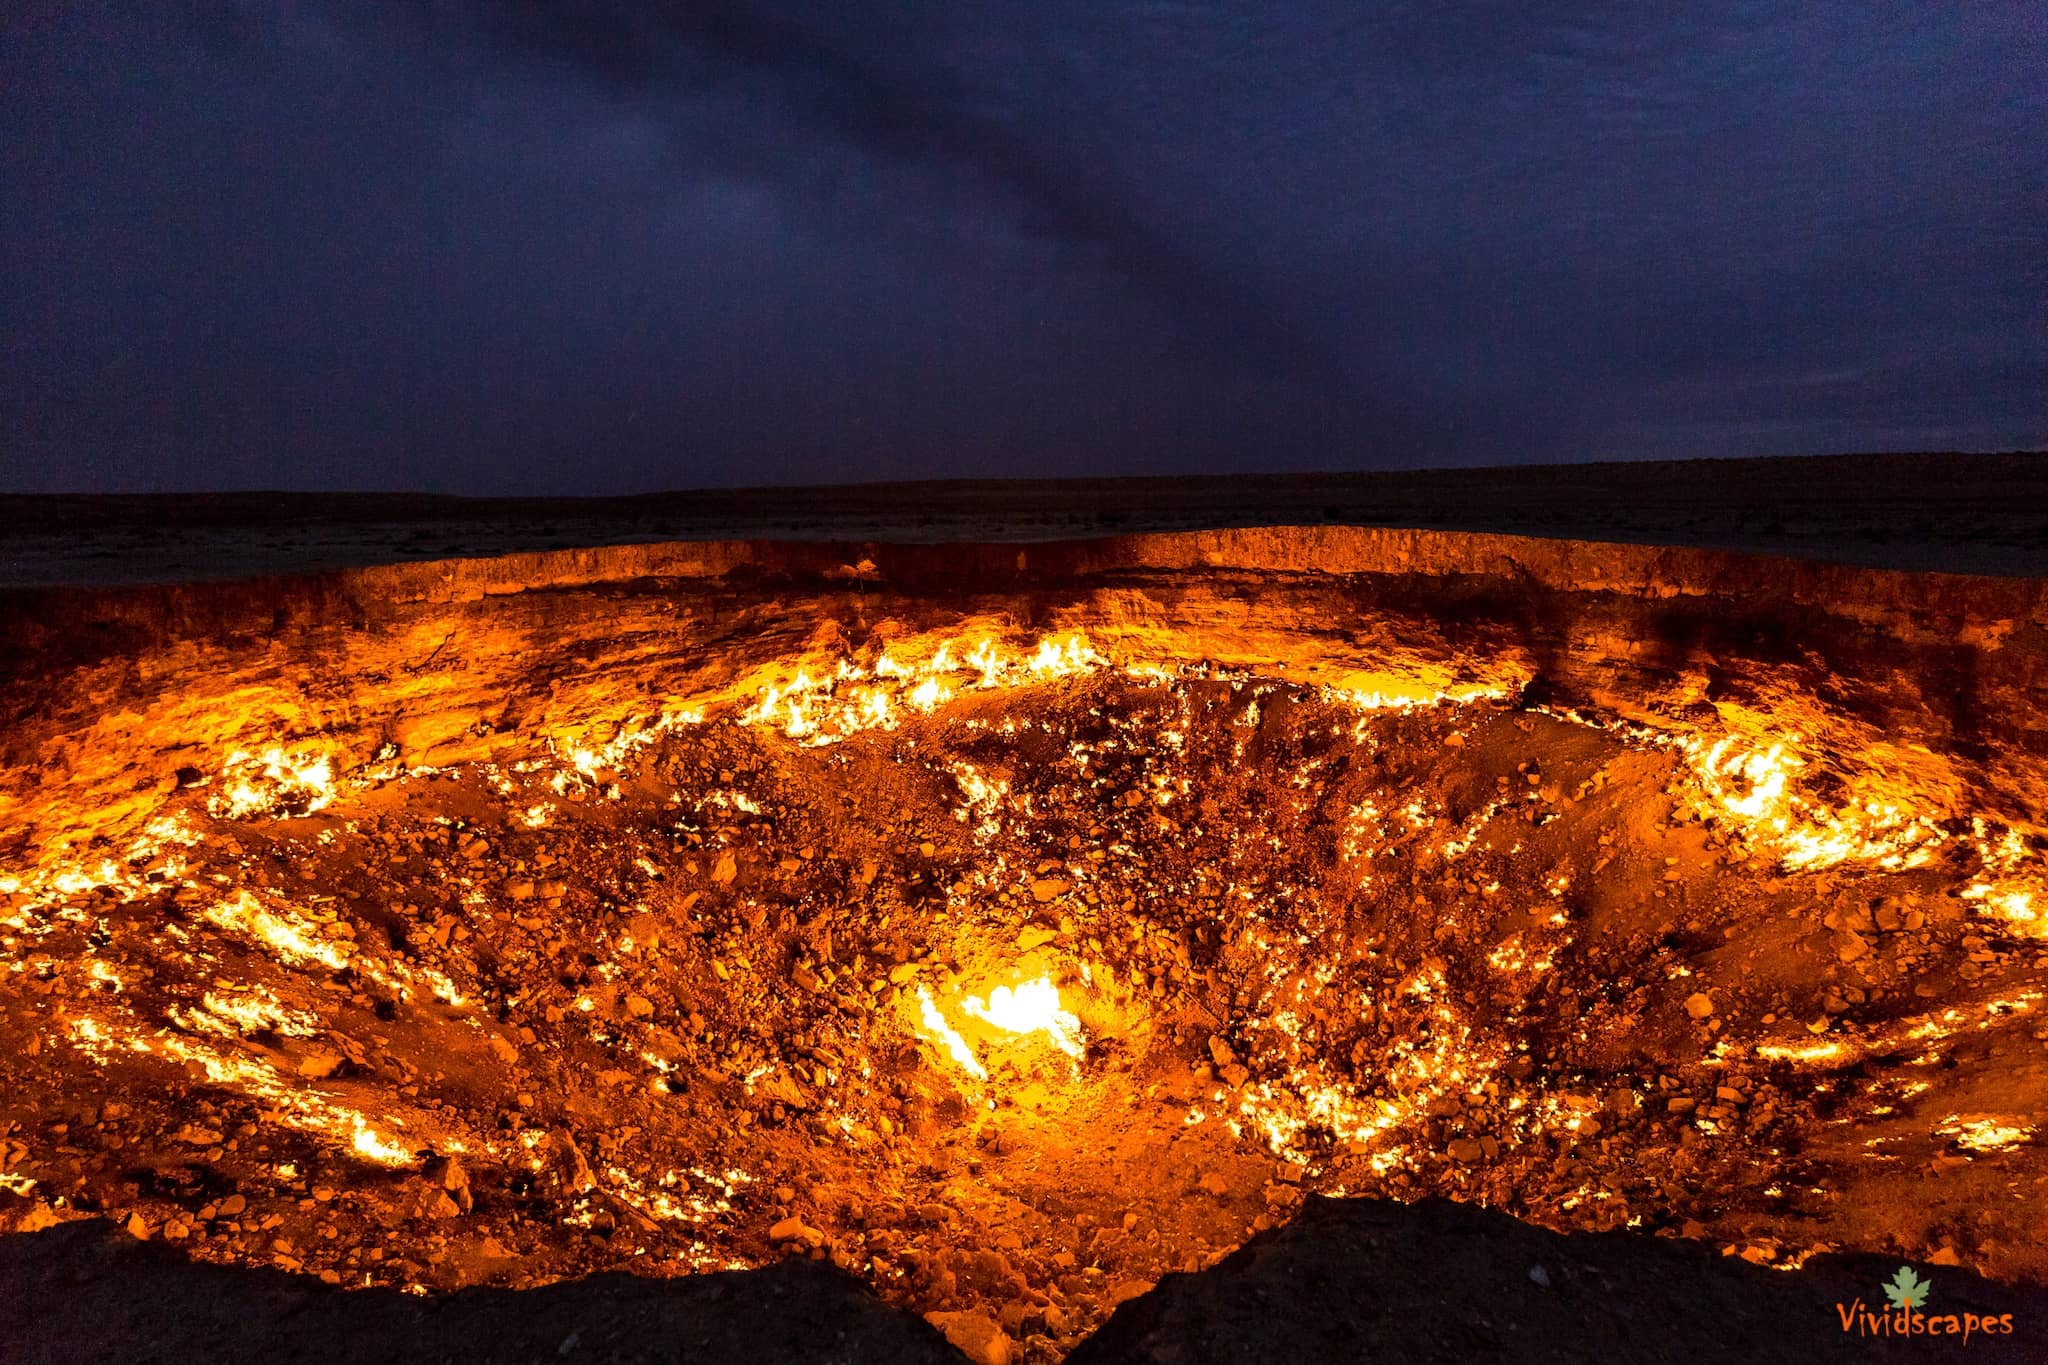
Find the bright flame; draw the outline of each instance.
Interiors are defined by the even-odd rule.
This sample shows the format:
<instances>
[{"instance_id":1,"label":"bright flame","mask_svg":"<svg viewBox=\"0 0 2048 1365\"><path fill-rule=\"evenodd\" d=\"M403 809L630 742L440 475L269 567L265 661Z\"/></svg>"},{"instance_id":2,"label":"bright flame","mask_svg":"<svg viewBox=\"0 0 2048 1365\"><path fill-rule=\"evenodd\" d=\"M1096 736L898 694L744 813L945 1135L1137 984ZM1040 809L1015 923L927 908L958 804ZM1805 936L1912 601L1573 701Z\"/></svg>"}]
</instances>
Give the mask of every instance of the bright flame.
<instances>
[{"instance_id":1,"label":"bright flame","mask_svg":"<svg viewBox=\"0 0 2048 1365\"><path fill-rule=\"evenodd\" d=\"M2025 1142L2033 1136L2034 1129L2006 1122L1997 1117L1978 1115L1949 1115L1938 1131L1951 1138L1960 1146L1972 1151L1996 1151Z\"/></svg>"},{"instance_id":2,"label":"bright flame","mask_svg":"<svg viewBox=\"0 0 2048 1365\"><path fill-rule=\"evenodd\" d=\"M318 927L286 911L282 916L262 906L250 892L243 890L230 899L216 904L206 912L206 918L220 928L254 938L268 945L289 961L316 962L338 971L346 965L347 957L335 943L314 938Z\"/></svg>"},{"instance_id":3,"label":"bright flame","mask_svg":"<svg viewBox=\"0 0 2048 1365\"><path fill-rule=\"evenodd\" d=\"M273 746L257 756L239 750L229 754L222 767L223 790L208 802L209 812L217 818L241 819L260 814L311 814L325 808L334 798L335 786L331 762L327 756L302 751L292 752Z\"/></svg>"},{"instance_id":4,"label":"bright flame","mask_svg":"<svg viewBox=\"0 0 2048 1365\"><path fill-rule=\"evenodd\" d=\"M920 983L917 991L922 1035L945 1051L957 1065L978 1079L986 1079L988 1074L968 1044L941 1014L927 987Z\"/></svg>"},{"instance_id":5,"label":"bright flame","mask_svg":"<svg viewBox=\"0 0 2048 1365\"><path fill-rule=\"evenodd\" d=\"M922 663L910 664L885 651L871 667L843 658L826 671L800 668L789 682L761 688L758 701L739 715L741 724L773 727L810 747L834 743L866 730L897 728L905 711L930 714L954 699L961 691L1011 688L1092 671L1108 662L1093 650L1084 634L1043 637L1029 656L1007 656L995 640L984 636L964 655L956 653L953 641L944 642Z\"/></svg>"},{"instance_id":6,"label":"bright flame","mask_svg":"<svg viewBox=\"0 0 2048 1365\"><path fill-rule=\"evenodd\" d=\"M1046 975L1013 987L996 986L985 1002L975 997L964 998L961 1008L964 1012L1004 1031L1015 1033L1044 1032L1056 1048L1077 1059L1083 1054L1078 1015L1064 1009L1057 989Z\"/></svg>"}]
</instances>

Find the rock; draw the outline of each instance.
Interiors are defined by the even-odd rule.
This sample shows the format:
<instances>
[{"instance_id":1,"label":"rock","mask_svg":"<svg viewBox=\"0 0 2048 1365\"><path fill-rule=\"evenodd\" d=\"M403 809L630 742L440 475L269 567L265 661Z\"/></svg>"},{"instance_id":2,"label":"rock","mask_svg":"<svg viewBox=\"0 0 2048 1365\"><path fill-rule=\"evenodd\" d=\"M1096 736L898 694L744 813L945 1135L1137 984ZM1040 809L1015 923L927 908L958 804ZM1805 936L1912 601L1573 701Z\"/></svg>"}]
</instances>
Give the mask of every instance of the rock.
<instances>
[{"instance_id":1,"label":"rock","mask_svg":"<svg viewBox=\"0 0 2048 1365\"><path fill-rule=\"evenodd\" d=\"M1012 1342L994 1319L985 1313L969 1311L926 1313L926 1319L945 1336L947 1340L977 1365L1010 1365L1013 1358Z\"/></svg>"},{"instance_id":2,"label":"rock","mask_svg":"<svg viewBox=\"0 0 2048 1365\"><path fill-rule=\"evenodd\" d=\"M1220 1173L1212 1171L1204 1174L1198 1182L1198 1187L1204 1192L1218 1198L1224 1197L1230 1192L1231 1186L1227 1178Z\"/></svg>"},{"instance_id":3,"label":"rock","mask_svg":"<svg viewBox=\"0 0 2048 1365\"><path fill-rule=\"evenodd\" d=\"M1705 992L1696 992L1686 999L1684 1007L1688 1015L1695 1020L1704 1020L1715 1013L1715 1006L1710 996Z\"/></svg>"},{"instance_id":4,"label":"rock","mask_svg":"<svg viewBox=\"0 0 2048 1365\"><path fill-rule=\"evenodd\" d=\"M519 1054L518 1048L509 1040L500 1035L492 1034L489 1039L490 1048L500 1061L508 1066L517 1062Z\"/></svg>"},{"instance_id":5,"label":"rock","mask_svg":"<svg viewBox=\"0 0 2048 1365\"><path fill-rule=\"evenodd\" d=\"M298 1061L297 1072L302 1078L322 1079L333 1076L343 1063L343 1058L338 1052L317 1048L306 1052Z\"/></svg>"},{"instance_id":6,"label":"rock","mask_svg":"<svg viewBox=\"0 0 2048 1365\"><path fill-rule=\"evenodd\" d=\"M722 885L728 885L736 879L738 868L736 855L729 849L720 853L713 866L711 876L713 882Z\"/></svg>"},{"instance_id":7,"label":"rock","mask_svg":"<svg viewBox=\"0 0 2048 1365\"><path fill-rule=\"evenodd\" d=\"M629 995L626 1000L627 1009L630 1015L637 1018L647 1018L652 1016L656 1010L652 1001L641 995Z\"/></svg>"},{"instance_id":8,"label":"rock","mask_svg":"<svg viewBox=\"0 0 2048 1365\"><path fill-rule=\"evenodd\" d=\"M130 1215L124 1226L129 1235L139 1240L147 1240L151 1234L149 1226L140 1213L136 1212Z\"/></svg>"},{"instance_id":9,"label":"rock","mask_svg":"<svg viewBox=\"0 0 2048 1365\"><path fill-rule=\"evenodd\" d=\"M1953 1247L1943 1246L1928 1257L1928 1264L1955 1267L1960 1265L1959 1255Z\"/></svg>"},{"instance_id":10,"label":"rock","mask_svg":"<svg viewBox=\"0 0 2048 1365\"><path fill-rule=\"evenodd\" d=\"M247 1210L247 1200L242 1194L232 1194L220 1201L217 1211L220 1217L229 1218L237 1217Z\"/></svg>"},{"instance_id":11,"label":"rock","mask_svg":"<svg viewBox=\"0 0 2048 1365\"><path fill-rule=\"evenodd\" d=\"M1482 1144L1478 1138L1463 1137L1452 1140L1447 1147L1447 1152L1451 1159L1462 1164L1473 1164L1481 1160L1485 1153Z\"/></svg>"},{"instance_id":12,"label":"rock","mask_svg":"<svg viewBox=\"0 0 2048 1365\"><path fill-rule=\"evenodd\" d=\"M896 965L889 973L889 979L892 984L903 985L911 981L916 975L920 969L919 964L908 962Z\"/></svg>"},{"instance_id":13,"label":"rock","mask_svg":"<svg viewBox=\"0 0 2048 1365\"><path fill-rule=\"evenodd\" d=\"M474 1200L467 1172L460 1162L451 1157L441 1173L441 1185L462 1212L470 1212L474 1207Z\"/></svg>"},{"instance_id":14,"label":"rock","mask_svg":"<svg viewBox=\"0 0 2048 1365\"><path fill-rule=\"evenodd\" d=\"M770 1240L779 1243L800 1243L813 1248L821 1246L826 1238L822 1231L807 1225L796 1215L791 1215L774 1224L769 1231Z\"/></svg>"},{"instance_id":15,"label":"rock","mask_svg":"<svg viewBox=\"0 0 2048 1365\"><path fill-rule=\"evenodd\" d=\"M1043 926L1027 926L1018 934L1017 943L1019 949L1028 952L1052 940L1057 937L1057 931Z\"/></svg>"},{"instance_id":16,"label":"rock","mask_svg":"<svg viewBox=\"0 0 2048 1365\"><path fill-rule=\"evenodd\" d=\"M534 897L536 890L535 882L525 878L512 878L505 882L503 888L507 896L514 901L527 901Z\"/></svg>"},{"instance_id":17,"label":"rock","mask_svg":"<svg viewBox=\"0 0 2048 1365\"><path fill-rule=\"evenodd\" d=\"M1053 878L1036 878L1030 884L1030 891L1034 899L1041 903L1049 902L1068 890L1069 883L1063 879Z\"/></svg>"},{"instance_id":18,"label":"rock","mask_svg":"<svg viewBox=\"0 0 2048 1365\"><path fill-rule=\"evenodd\" d=\"M1230 1066L1236 1059L1234 1053L1226 1041L1219 1036L1212 1035L1208 1041L1208 1048L1215 1065L1220 1068Z\"/></svg>"},{"instance_id":19,"label":"rock","mask_svg":"<svg viewBox=\"0 0 2048 1365\"><path fill-rule=\"evenodd\" d=\"M178 1130L176 1137L179 1142L192 1146L209 1147L219 1144L222 1140L222 1134L217 1130L194 1124L185 1124Z\"/></svg>"},{"instance_id":20,"label":"rock","mask_svg":"<svg viewBox=\"0 0 2048 1365\"><path fill-rule=\"evenodd\" d=\"M1869 951L1869 944L1858 933L1851 931L1844 931L1836 934L1836 951L1838 959L1845 963L1854 961L1866 955Z\"/></svg>"}]
</instances>

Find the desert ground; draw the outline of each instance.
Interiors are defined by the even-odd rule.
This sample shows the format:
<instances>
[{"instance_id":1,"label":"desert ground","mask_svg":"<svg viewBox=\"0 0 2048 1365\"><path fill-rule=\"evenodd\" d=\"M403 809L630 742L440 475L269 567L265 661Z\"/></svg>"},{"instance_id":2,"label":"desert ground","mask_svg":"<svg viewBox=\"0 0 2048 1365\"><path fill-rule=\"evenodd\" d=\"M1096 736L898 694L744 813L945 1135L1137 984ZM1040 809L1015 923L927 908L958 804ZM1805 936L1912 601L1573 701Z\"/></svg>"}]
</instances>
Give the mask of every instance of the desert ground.
<instances>
[{"instance_id":1,"label":"desert ground","mask_svg":"<svg viewBox=\"0 0 2048 1365\"><path fill-rule=\"evenodd\" d=\"M615 498L492 499L379 494L237 494L94 497L0 496L0 587L192 581L590 546L685 540L764 539L905 542L1040 540L1236 526L1326 524L1422 528L1721 549L1922 571L2004 575L2048 574L2048 453L1884 455L1607 464L1389 473L903 484L694 492Z\"/></svg>"}]
</instances>

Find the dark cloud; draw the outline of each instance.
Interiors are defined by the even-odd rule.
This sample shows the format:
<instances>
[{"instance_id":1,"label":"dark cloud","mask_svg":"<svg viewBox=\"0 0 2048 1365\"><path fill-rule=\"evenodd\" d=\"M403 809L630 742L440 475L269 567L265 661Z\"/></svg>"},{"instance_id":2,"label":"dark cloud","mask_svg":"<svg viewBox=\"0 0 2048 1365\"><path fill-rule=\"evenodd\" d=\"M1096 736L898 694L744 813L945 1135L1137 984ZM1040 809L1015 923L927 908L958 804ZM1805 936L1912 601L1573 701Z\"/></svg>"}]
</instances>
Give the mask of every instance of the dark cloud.
<instances>
[{"instance_id":1,"label":"dark cloud","mask_svg":"<svg viewBox=\"0 0 2048 1365\"><path fill-rule=\"evenodd\" d=\"M5 324L0 483L10 487L398 486L525 492L944 475L1301 468L1918 446L2014 446L2048 441L2043 38L2023 6L1703 4L1666 19L1612 4L1298 4L1279 9L1188 3L570 4L432 0L387 7L292 0L277 5L24 5L0 37L1 129L0 318Z\"/></svg>"}]
</instances>

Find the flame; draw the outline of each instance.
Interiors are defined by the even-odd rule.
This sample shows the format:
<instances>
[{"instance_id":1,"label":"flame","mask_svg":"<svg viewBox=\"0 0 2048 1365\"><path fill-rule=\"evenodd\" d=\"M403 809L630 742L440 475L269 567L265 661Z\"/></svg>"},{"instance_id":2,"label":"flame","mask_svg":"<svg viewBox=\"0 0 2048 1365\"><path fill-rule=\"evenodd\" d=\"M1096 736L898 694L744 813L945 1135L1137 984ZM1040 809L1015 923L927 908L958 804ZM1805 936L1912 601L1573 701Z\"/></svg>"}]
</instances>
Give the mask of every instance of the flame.
<instances>
[{"instance_id":1,"label":"flame","mask_svg":"<svg viewBox=\"0 0 2048 1365\"><path fill-rule=\"evenodd\" d=\"M866 730L898 728L904 711L930 715L965 691L1007 689L1093 671L1107 663L1080 632L1041 638L1028 656L1011 656L993 637L983 636L963 655L955 650L955 641L942 641L922 663L909 663L885 650L870 667L845 658L814 674L810 667L799 668L788 682L762 687L756 702L738 716L742 725L771 727L809 746L829 745Z\"/></svg>"},{"instance_id":2,"label":"flame","mask_svg":"<svg viewBox=\"0 0 2048 1365\"><path fill-rule=\"evenodd\" d=\"M256 756L237 749L224 760L220 776L225 786L208 803L209 813L221 819L245 819L262 813L279 819L292 814L313 814L331 803L336 793L332 763L327 756L307 751L288 751L275 745Z\"/></svg>"},{"instance_id":3,"label":"flame","mask_svg":"<svg viewBox=\"0 0 2048 1365\"><path fill-rule=\"evenodd\" d=\"M551 741L556 751L568 760L571 768L586 782L596 784L600 773L616 770L631 756L672 731L703 723L706 714L700 707L666 710L648 719L630 720L619 726L611 739L600 744L589 742L589 735L579 739L563 737ZM541 821L532 819L533 812L543 809L537 806L529 814L529 824L537 826Z\"/></svg>"},{"instance_id":4,"label":"flame","mask_svg":"<svg viewBox=\"0 0 2048 1365\"><path fill-rule=\"evenodd\" d=\"M80 1017L70 1022L71 1042L79 1052L100 1066L109 1066L123 1054L156 1056L177 1064L197 1066L211 1084L233 1088L267 1101L276 1108L275 1120L296 1129L322 1135L366 1160L393 1166L410 1165L414 1153L381 1137L365 1115L330 1098L328 1093L285 1076L261 1057L232 1055L167 1031L151 1036L127 1025ZM388 1122L403 1127L402 1121L392 1117Z\"/></svg>"},{"instance_id":5,"label":"flame","mask_svg":"<svg viewBox=\"0 0 2048 1365\"><path fill-rule=\"evenodd\" d=\"M2040 902L2045 893L2039 868L2030 879L2023 870L2030 859L2027 843L2018 831L2007 828L1994 839L1988 823L1980 817L1972 821L1972 836L1983 870L1960 894L1962 898L1980 904L1993 916L2028 936L2048 938L2048 912Z\"/></svg>"},{"instance_id":6,"label":"flame","mask_svg":"<svg viewBox=\"0 0 2048 1365\"><path fill-rule=\"evenodd\" d=\"M208 1032L224 1037L238 1037L267 1031L283 1036L311 1037L318 1031L317 1021L308 1013L286 1007L271 990L257 983L242 988L242 994L206 993L202 1000L202 1009L188 1012L171 1011L173 1022L194 1031Z\"/></svg>"},{"instance_id":7,"label":"flame","mask_svg":"<svg viewBox=\"0 0 2048 1365\"><path fill-rule=\"evenodd\" d=\"M2034 1133L2032 1128L2010 1123L1999 1116L1950 1114L1937 1131L1967 1150L1981 1152L1995 1151L2018 1145L2031 1139Z\"/></svg>"},{"instance_id":8,"label":"flame","mask_svg":"<svg viewBox=\"0 0 2048 1365\"><path fill-rule=\"evenodd\" d=\"M354 1116L353 1123L354 1130L351 1146L355 1153L369 1160L385 1165L407 1165L413 1160L413 1154L406 1149L383 1139L358 1116Z\"/></svg>"},{"instance_id":9,"label":"flame","mask_svg":"<svg viewBox=\"0 0 2048 1365\"><path fill-rule=\"evenodd\" d=\"M287 960L300 963L315 962L338 971L347 964L347 956L336 943L311 937L317 930L315 925L288 910L275 913L261 905L250 891L240 890L230 899L217 903L206 912L207 920L219 927L266 944Z\"/></svg>"},{"instance_id":10,"label":"flame","mask_svg":"<svg viewBox=\"0 0 2048 1365\"><path fill-rule=\"evenodd\" d=\"M1057 989L1047 975L1014 986L996 986L985 1000L969 996L961 1002L962 1011L1006 1032L1019 1033L1044 1032L1053 1046L1079 1060L1083 1053L1078 1015L1064 1009Z\"/></svg>"},{"instance_id":11,"label":"flame","mask_svg":"<svg viewBox=\"0 0 2048 1365\"><path fill-rule=\"evenodd\" d=\"M1699 814L1733 824L1758 845L1773 851L1785 871L1822 871L1849 864L1862 864L1890 872L1925 867L1948 837L1942 828L1948 809L1909 810L1902 779L1882 773L1863 774L1853 785L1851 799L1836 808L1822 805L1800 789L1795 776L1816 764L1802 749L1804 736L1789 730L1775 735L1769 743L1752 745L1730 733L1711 738L1540 706L1533 709L1572 723L1614 732L1636 741L1679 752L1689 768L1700 799L1695 804Z\"/></svg>"},{"instance_id":12,"label":"flame","mask_svg":"<svg viewBox=\"0 0 2048 1365\"><path fill-rule=\"evenodd\" d=\"M1786 1061L1803 1064L1814 1064L1838 1061L1850 1056L1850 1049L1841 1043L1829 1041L1810 1043L1763 1043L1755 1046L1755 1056L1768 1061Z\"/></svg>"},{"instance_id":13,"label":"flame","mask_svg":"<svg viewBox=\"0 0 2048 1365\"><path fill-rule=\"evenodd\" d=\"M978 1079L986 1079L988 1074L965 1039L948 1023L940 1012L928 988L920 982L916 993L920 1010L920 1032L926 1039L939 1047L961 1068Z\"/></svg>"}]
</instances>

